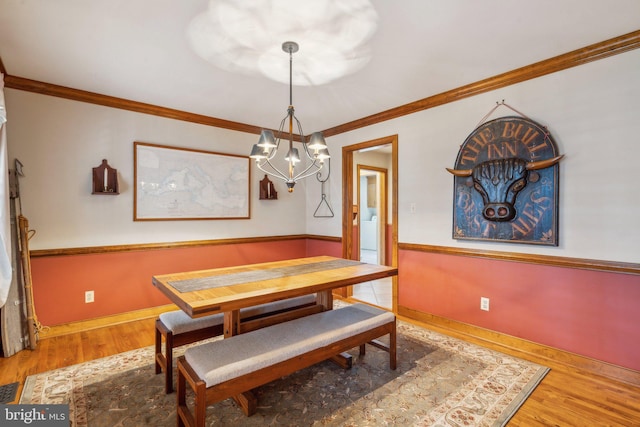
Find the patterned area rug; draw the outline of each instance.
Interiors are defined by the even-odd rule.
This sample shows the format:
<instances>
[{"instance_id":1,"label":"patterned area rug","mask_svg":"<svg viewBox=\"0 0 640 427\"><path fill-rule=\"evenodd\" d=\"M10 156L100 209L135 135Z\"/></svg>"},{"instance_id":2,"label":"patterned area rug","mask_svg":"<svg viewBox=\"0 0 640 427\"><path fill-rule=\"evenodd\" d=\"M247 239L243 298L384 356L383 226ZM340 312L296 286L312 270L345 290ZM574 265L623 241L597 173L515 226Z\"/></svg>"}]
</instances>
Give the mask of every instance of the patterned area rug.
<instances>
[{"instance_id":1,"label":"patterned area rug","mask_svg":"<svg viewBox=\"0 0 640 427\"><path fill-rule=\"evenodd\" d=\"M367 345L367 354L360 359L356 348L351 353L354 357L353 367L345 371L329 361L321 363L254 390L258 399L259 409L253 417L246 417L231 399L208 406L207 425L360 426L391 425L414 426L489 426L504 425L548 372L547 368L403 322L398 322L398 369L392 372L388 367L388 353ZM28 377L20 400L22 404L69 403L72 426L174 426L176 422L176 394L164 395L163 376L154 374L153 347L148 347Z\"/></svg>"}]
</instances>

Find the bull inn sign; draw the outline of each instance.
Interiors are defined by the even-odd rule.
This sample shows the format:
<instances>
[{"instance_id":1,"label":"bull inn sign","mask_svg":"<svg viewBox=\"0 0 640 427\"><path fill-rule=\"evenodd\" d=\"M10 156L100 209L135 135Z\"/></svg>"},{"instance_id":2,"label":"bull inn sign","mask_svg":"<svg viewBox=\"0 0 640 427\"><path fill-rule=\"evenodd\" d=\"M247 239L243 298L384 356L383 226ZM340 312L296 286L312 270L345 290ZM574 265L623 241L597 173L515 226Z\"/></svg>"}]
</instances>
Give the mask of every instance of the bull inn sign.
<instances>
[{"instance_id":1,"label":"bull inn sign","mask_svg":"<svg viewBox=\"0 0 640 427\"><path fill-rule=\"evenodd\" d=\"M504 117L489 121L477 127L466 139L459 150L454 169L446 169L454 175L454 199L453 238L458 239L510 242L558 246L558 205L559 161L563 156L558 153L557 147L546 128L529 119L520 117Z\"/></svg>"}]
</instances>

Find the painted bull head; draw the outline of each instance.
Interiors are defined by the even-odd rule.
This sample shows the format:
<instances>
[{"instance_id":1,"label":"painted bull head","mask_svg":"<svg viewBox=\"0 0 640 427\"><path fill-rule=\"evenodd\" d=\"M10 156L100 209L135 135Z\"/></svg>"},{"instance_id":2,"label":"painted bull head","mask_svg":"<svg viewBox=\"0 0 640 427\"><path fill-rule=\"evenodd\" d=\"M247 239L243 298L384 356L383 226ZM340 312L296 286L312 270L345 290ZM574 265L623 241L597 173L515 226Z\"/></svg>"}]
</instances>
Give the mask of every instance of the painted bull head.
<instances>
[{"instance_id":1,"label":"painted bull head","mask_svg":"<svg viewBox=\"0 0 640 427\"><path fill-rule=\"evenodd\" d=\"M458 177L472 177L474 187L482 196L484 205L483 212L484 218L491 221L511 221L517 214L514 205L517 194L527 186L529 171L547 168L558 163L563 155L545 160L528 162L519 158L510 158L491 160L480 163L471 169L459 170L446 168L449 172Z\"/></svg>"}]
</instances>

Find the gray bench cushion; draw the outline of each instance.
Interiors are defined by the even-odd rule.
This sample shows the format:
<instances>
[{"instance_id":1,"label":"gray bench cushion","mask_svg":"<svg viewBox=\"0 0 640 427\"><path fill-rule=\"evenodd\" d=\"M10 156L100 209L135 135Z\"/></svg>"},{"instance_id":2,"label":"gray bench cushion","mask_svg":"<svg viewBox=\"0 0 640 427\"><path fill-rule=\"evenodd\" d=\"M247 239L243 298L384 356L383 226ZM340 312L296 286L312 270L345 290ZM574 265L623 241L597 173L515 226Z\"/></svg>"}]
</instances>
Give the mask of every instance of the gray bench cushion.
<instances>
[{"instance_id":1,"label":"gray bench cushion","mask_svg":"<svg viewBox=\"0 0 640 427\"><path fill-rule=\"evenodd\" d=\"M225 381L289 359L340 340L382 325L394 321L395 317L393 313L363 304L354 304L349 306L304 317L222 340L204 344L187 350L185 354L186 360L196 373L209 387Z\"/></svg>"},{"instance_id":2,"label":"gray bench cushion","mask_svg":"<svg viewBox=\"0 0 640 427\"><path fill-rule=\"evenodd\" d=\"M177 310L160 314L159 317L163 324L175 335L222 324L223 322L223 313L216 314L199 318L192 318L181 310ZM241 318L247 318L289 308L314 302L316 298L315 294L311 294L298 297L281 300L242 309L240 311Z\"/></svg>"},{"instance_id":3,"label":"gray bench cushion","mask_svg":"<svg viewBox=\"0 0 640 427\"><path fill-rule=\"evenodd\" d=\"M261 315L280 310L288 309L297 306L314 303L316 300L316 293L302 296L286 299L264 304L254 306L241 309L240 314L241 319Z\"/></svg>"}]
</instances>

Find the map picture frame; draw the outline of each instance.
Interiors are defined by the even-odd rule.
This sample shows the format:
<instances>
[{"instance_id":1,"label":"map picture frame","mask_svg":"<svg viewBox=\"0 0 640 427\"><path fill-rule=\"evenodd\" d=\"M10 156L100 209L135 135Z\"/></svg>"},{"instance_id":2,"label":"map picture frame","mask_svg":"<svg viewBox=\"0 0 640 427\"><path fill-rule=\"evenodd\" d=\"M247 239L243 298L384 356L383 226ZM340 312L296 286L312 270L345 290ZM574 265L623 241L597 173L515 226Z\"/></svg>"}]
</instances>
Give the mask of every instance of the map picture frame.
<instances>
[{"instance_id":1,"label":"map picture frame","mask_svg":"<svg viewBox=\"0 0 640 427\"><path fill-rule=\"evenodd\" d=\"M134 198L133 221L199 220L236 219L250 219L250 158L246 156L227 154L196 149L161 145L135 141L134 146Z\"/></svg>"}]
</instances>

